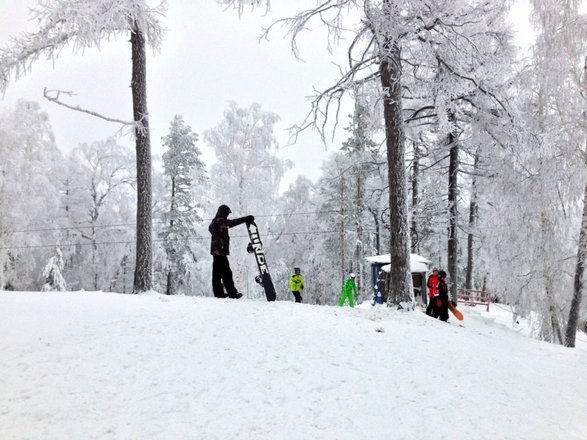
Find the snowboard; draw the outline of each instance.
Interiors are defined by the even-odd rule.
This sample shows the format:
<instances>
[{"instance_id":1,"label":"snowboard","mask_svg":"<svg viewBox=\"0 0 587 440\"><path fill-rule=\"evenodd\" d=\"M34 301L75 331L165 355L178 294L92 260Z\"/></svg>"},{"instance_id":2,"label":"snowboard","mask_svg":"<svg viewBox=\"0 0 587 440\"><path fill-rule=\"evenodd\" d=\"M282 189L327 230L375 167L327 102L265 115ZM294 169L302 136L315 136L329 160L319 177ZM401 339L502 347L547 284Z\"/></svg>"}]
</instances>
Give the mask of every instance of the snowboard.
<instances>
[{"instance_id":1,"label":"snowboard","mask_svg":"<svg viewBox=\"0 0 587 440\"><path fill-rule=\"evenodd\" d=\"M448 304L448 308L457 319L457 320L462 321L464 318L463 314L449 301Z\"/></svg>"},{"instance_id":2,"label":"snowboard","mask_svg":"<svg viewBox=\"0 0 587 440\"><path fill-rule=\"evenodd\" d=\"M255 254L255 257L259 271L259 275L255 277L255 281L263 287L268 301L275 301L276 297L276 293L265 258L263 247L262 243L260 239L257 226L255 222L251 222L246 224L249 235L250 241L247 247L247 252Z\"/></svg>"}]
</instances>

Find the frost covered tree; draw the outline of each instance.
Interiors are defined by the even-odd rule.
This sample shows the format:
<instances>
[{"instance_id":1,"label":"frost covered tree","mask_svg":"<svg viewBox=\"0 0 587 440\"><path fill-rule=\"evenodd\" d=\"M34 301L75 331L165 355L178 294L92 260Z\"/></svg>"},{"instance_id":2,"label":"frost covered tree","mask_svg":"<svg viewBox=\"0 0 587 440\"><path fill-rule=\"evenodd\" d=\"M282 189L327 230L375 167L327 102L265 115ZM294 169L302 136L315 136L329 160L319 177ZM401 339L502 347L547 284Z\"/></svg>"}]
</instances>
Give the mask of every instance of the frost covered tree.
<instances>
[{"instance_id":1,"label":"frost covered tree","mask_svg":"<svg viewBox=\"0 0 587 440\"><path fill-rule=\"evenodd\" d=\"M324 163L322 167L322 175L317 184L317 198L320 214L316 217L323 233L315 243L320 245L315 247L320 249L319 254L326 259L325 265L329 268L323 267L319 272L322 279L322 289L325 293L325 303L334 303L339 292L339 288L350 272L355 271L353 267L356 238L355 221L356 210L354 204L356 191L353 170L354 164L349 156L340 152L331 155Z\"/></svg>"},{"instance_id":2,"label":"frost covered tree","mask_svg":"<svg viewBox=\"0 0 587 440\"><path fill-rule=\"evenodd\" d=\"M463 23L450 44L440 45L437 52L440 65L438 73L441 79L435 98L436 111L440 116L439 127L445 135L448 154L448 195L449 229L447 262L451 283L451 294L454 301L457 297L457 283L461 282L459 275L459 247L457 234L459 229L459 193L461 186L458 181L461 173L475 167L464 167L467 155L474 162L475 151L480 140L489 149L496 148L496 142L491 140L494 131L503 131L506 123L513 127L509 131L515 131L515 120L512 110L512 106L508 101L509 93L508 89L513 75L510 68L514 59L514 53L510 41L511 37L505 14L507 10L504 3L497 2L490 7L484 7L479 11L472 11L469 17L473 24ZM444 60L452 55L452 66ZM458 46L458 52L452 46Z\"/></svg>"},{"instance_id":3,"label":"frost covered tree","mask_svg":"<svg viewBox=\"0 0 587 440\"><path fill-rule=\"evenodd\" d=\"M211 168L211 179L217 200L224 200L235 213L252 212L264 212L267 203L276 200L280 181L289 165L278 158L275 153L278 147L277 141L273 135L274 125L280 118L274 113L262 111L260 104L254 103L248 108L239 107L234 101L224 113L223 120L215 127L205 132L206 142L213 147L217 161Z\"/></svg>"},{"instance_id":4,"label":"frost covered tree","mask_svg":"<svg viewBox=\"0 0 587 440\"><path fill-rule=\"evenodd\" d=\"M66 291L66 282L62 274L64 266L64 259L61 251L58 247L54 256L50 257L42 272L42 275L45 281L41 290L45 292L58 291Z\"/></svg>"},{"instance_id":5,"label":"frost covered tree","mask_svg":"<svg viewBox=\"0 0 587 440\"><path fill-rule=\"evenodd\" d=\"M165 225L158 235L162 238L167 258L167 268L165 293L169 295L176 294L185 294L194 264L197 260L192 248L192 244L197 237L196 224L202 221L198 211L199 206L195 202L192 195L193 183L201 183L205 178L205 167L200 157L201 153L196 145L197 135L184 121L181 116L176 115L171 123L169 134L162 138L163 144L167 149L163 155L164 172L166 179L167 195L166 199L168 205L163 218Z\"/></svg>"},{"instance_id":6,"label":"frost covered tree","mask_svg":"<svg viewBox=\"0 0 587 440\"><path fill-rule=\"evenodd\" d=\"M533 21L539 33L528 66L522 71L514 84L517 88L524 126L516 141L516 149L506 145L492 156L492 162L497 178L486 179L479 200L480 213L489 212L491 217L477 219L490 238L485 256L491 263L495 272L492 282L501 297L513 306L518 314L531 317L537 338L561 344L573 341L576 325L571 324L573 307L581 302L582 267L584 263L581 247L581 236L576 233L582 228L581 223L585 182L585 151L587 135L585 124L585 93L584 82L586 30L584 15L578 13L578 3L571 1L533 2ZM498 204L487 205L490 193ZM575 264L573 281L573 259Z\"/></svg>"},{"instance_id":7,"label":"frost covered tree","mask_svg":"<svg viewBox=\"0 0 587 440\"><path fill-rule=\"evenodd\" d=\"M587 192L585 165L587 161L587 127L586 123L587 93L587 15L580 13L581 2L572 0L531 1L533 9L532 20L539 32L535 46L536 98L536 118L538 122L538 137L543 146L562 159L557 161L561 167L556 167L562 178L569 168L577 170L575 176L555 184L562 210L557 219L544 214L542 223L545 243L553 236L548 225L560 223L560 219L572 218L576 203L584 205L581 211L582 220L577 226L580 230L576 259L572 298L568 307L568 320L559 315L555 299L556 291L562 287L555 284L550 276L545 276L549 318L551 331L558 342L570 347L575 346L575 337L582 297L584 270L587 245L587 211L585 207ZM583 180L582 184L577 185L576 176ZM578 188L583 188L583 193L577 192ZM546 185L552 185L553 181L547 181ZM580 216L575 211L575 219Z\"/></svg>"},{"instance_id":8,"label":"frost covered tree","mask_svg":"<svg viewBox=\"0 0 587 440\"><path fill-rule=\"evenodd\" d=\"M59 232L55 229L48 229L46 225L51 224L57 227L68 226L62 207L59 189L60 180L64 173L64 159L56 144L48 115L40 110L39 103L21 100L0 116L0 242L2 266L0 270L1 286L9 285L18 290L34 289L36 280L46 261L41 261L38 246L57 242Z\"/></svg>"},{"instance_id":9,"label":"frost covered tree","mask_svg":"<svg viewBox=\"0 0 587 440\"><path fill-rule=\"evenodd\" d=\"M135 273L133 292L138 293L150 290L152 286L152 266L151 159L149 125L146 91L146 60L145 47L147 43L156 50L160 45L163 30L159 20L164 10L165 2L151 8L145 0L47 0L33 10L33 18L38 21L38 31L15 36L10 46L0 50L0 90L5 91L11 79L17 80L21 75L31 70L33 63L43 56L55 61L62 49L69 45L78 53L93 47L99 48L102 42L118 35L130 35L132 62L132 74L131 87L133 106L133 121L129 125L133 127L136 143L137 187L137 216ZM60 91L55 95L44 94L48 99L59 103ZM120 121L98 115L108 120ZM81 108L69 106L77 111Z\"/></svg>"},{"instance_id":10,"label":"frost covered tree","mask_svg":"<svg viewBox=\"0 0 587 440\"><path fill-rule=\"evenodd\" d=\"M294 267L300 267L304 278L303 302L312 304L323 303L322 291L319 287L322 273L320 269L320 263L325 257L319 253L316 244L320 239L323 227L318 220L319 216L316 198L316 189L314 184L304 176L298 176L296 180L280 197L275 210L282 214L276 217L272 225L271 249L273 258L270 263L271 273L279 300L294 300L289 288L289 279L293 272Z\"/></svg>"},{"instance_id":11,"label":"frost covered tree","mask_svg":"<svg viewBox=\"0 0 587 440\"><path fill-rule=\"evenodd\" d=\"M35 102L19 101L15 107L0 116L0 167L2 174L0 181L0 207L2 211L2 230L0 234L3 284L18 290L32 290L38 288L37 279L47 261L43 249L59 242L64 264L62 272L70 289L114 289L112 279L127 282L123 274L116 275L120 262L130 251L127 242L134 238L134 228L130 227L132 219L130 204L134 202L136 195L129 185L121 185L128 179L134 158L131 152L119 146L112 140L94 143L80 147L64 158L55 143L48 117Z\"/></svg>"},{"instance_id":12,"label":"frost covered tree","mask_svg":"<svg viewBox=\"0 0 587 440\"><path fill-rule=\"evenodd\" d=\"M378 179L381 166L384 162L379 153L379 145L373 140L379 127L380 119L373 114L378 109L371 101L376 101L378 97L374 92L366 93L359 91L355 96L355 110L351 117L350 126L346 129L350 135L348 139L342 145L341 149L349 158L351 162L349 173L352 177L347 197L352 201L348 217L349 229L354 227L355 235L353 239L355 248L349 269L357 274L357 288L359 298L366 293L366 288L370 285L366 281L370 275L365 266L365 257L373 255L376 250L368 238L372 235L366 231L372 224L373 217L377 222L378 214L374 217L370 215L373 211L380 212L378 198L373 199L373 194L384 186L384 179Z\"/></svg>"},{"instance_id":13,"label":"frost covered tree","mask_svg":"<svg viewBox=\"0 0 587 440\"><path fill-rule=\"evenodd\" d=\"M122 186L131 182L134 176L132 168L133 154L125 147L118 145L115 138L111 137L104 141L95 142L91 144L82 144L71 152L69 164L68 213L74 221L71 226L78 232L79 237L90 244L90 263L91 282L87 286L94 290L102 289L106 291L108 284L109 262L117 253L112 252L108 253L99 250L99 240L121 238L128 235L128 228L116 225L118 218L120 196L124 197L128 195ZM84 273L88 274L88 268L84 267Z\"/></svg>"},{"instance_id":14,"label":"frost covered tree","mask_svg":"<svg viewBox=\"0 0 587 440\"><path fill-rule=\"evenodd\" d=\"M357 303L361 302L365 297L370 298L370 274L364 264L365 257L377 253L377 243L389 234L385 215L383 220L385 190L380 189L385 186L386 170L380 164L386 161L375 152L359 151L351 152L345 148L345 152L334 153L323 163L322 174L316 185L314 197L318 212L316 219L317 225L316 230L323 232L313 239L312 254L318 256L315 271L316 283L323 292L321 300L321 304L336 304L343 281L351 271L359 274L357 284L361 286L357 296ZM355 138L351 137L344 147L349 147Z\"/></svg>"}]
</instances>

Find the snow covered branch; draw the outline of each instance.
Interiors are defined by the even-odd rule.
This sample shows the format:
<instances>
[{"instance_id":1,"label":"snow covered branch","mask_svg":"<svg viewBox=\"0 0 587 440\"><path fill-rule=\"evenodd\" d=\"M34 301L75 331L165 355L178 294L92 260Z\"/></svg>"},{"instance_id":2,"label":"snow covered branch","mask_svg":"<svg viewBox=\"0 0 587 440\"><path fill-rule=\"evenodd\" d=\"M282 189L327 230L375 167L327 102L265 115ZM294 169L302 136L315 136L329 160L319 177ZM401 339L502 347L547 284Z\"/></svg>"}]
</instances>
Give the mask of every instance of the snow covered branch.
<instances>
[{"instance_id":1,"label":"snow covered branch","mask_svg":"<svg viewBox=\"0 0 587 440\"><path fill-rule=\"evenodd\" d=\"M492 99L495 102L503 109L512 121L515 119L507 107L502 101L496 94L482 86L476 79L458 72L448 63L439 56L437 56L438 62L454 75L462 79L466 80L470 82L481 92Z\"/></svg>"},{"instance_id":2,"label":"snow covered branch","mask_svg":"<svg viewBox=\"0 0 587 440\"><path fill-rule=\"evenodd\" d=\"M0 50L0 91L5 92L11 79L16 80L31 70L32 64L42 56L54 62L61 50L69 44L72 45L74 53L93 47L99 48L102 41L131 32L133 22L141 30L152 49L158 49L161 42L163 31L160 21L166 6L164 2L153 8L147 6L144 0L40 0L38 8L32 10L34 20L39 22L38 31L12 38L12 44Z\"/></svg>"},{"instance_id":3,"label":"snow covered branch","mask_svg":"<svg viewBox=\"0 0 587 440\"><path fill-rule=\"evenodd\" d=\"M125 126L132 126L133 128L137 128L137 130L145 130L143 125L139 120L138 122L128 121L107 117L96 112L82 108L78 105L79 106L73 106L65 103L59 100L61 94L72 96L75 94L71 91L55 90L49 90L46 88L44 88L43 96L48 100L57 104L65 107L75 111L83 112L110 122L113 122L121 124ZM52 97L51 94L55 94Z\"/></svg>"},{"instance_id":4,"label":"snow covered branch","mask_svg":"<svg viewBox=\"0 0 587 440\"><path fill-rule=\"evenodd\" d=\"M240 16L244 12L244 8L246 4L250 4L252 10L263 3L265 3L267 11L270 9L270 0L217 0L217 4L224 5L228 8L231 7L238 10Z\"/></svg>"}]
</instances>

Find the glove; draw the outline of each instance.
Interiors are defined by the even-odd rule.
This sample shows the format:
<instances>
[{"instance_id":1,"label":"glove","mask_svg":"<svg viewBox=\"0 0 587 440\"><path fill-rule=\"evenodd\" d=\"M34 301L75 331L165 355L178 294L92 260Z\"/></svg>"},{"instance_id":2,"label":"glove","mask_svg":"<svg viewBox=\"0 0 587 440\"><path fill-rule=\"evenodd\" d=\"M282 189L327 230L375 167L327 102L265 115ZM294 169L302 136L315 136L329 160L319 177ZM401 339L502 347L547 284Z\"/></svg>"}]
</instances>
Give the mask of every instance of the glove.
<instances>
[{"instance_id":1,"label":"glove","mask_svg":"<svg viewBox=\"0 0 587 440\"><path fill-rule=\"evenodd\" d=\"M441 299L437 298L439 299L436 299L437 308L438 307L442 307L443 304Z\"/></svg>"},{"instance_id":2,"label":"glove","mask_svg":"<svg viewBox=\"0 0 587 440\"><path fill-rule=\"evenodd\" d=\"M245 222L248 224L254 222L255 218L253 217L255 216L249 215L245 217Z\"/></svg>"},{"instance_id":3,"label":"glove","mask_svg":"<svg viewBox=\"0 0 587 440\"><path fill-rule=\"evenodd\" d=\"M450 302L453 307L456 307L457 306L456 302L451 300Z\"/></svg>"}]
</instances>

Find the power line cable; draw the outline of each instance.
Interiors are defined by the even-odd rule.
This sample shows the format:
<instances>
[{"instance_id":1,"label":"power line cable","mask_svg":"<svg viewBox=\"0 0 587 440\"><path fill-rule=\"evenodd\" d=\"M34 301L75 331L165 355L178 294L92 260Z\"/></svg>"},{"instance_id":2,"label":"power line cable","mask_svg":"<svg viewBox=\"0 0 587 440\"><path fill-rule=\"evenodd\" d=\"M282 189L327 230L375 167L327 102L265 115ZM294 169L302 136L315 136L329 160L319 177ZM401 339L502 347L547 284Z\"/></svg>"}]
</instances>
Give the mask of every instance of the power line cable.
<instances>
[{"instance_id":1,"label":"power line cable","mask_svg":"<svg viewBox=\"0 0 587 440\"><path fill-rule=\"evenodd\" d=\"M73 243L59 243L38 245L16 246L8 246L0 247L0 250L23 249L51 248L56 247L61 248L79 246L98 246L120 244L135 244L134 240L130 241L111 241L92 243L93 242ZM315 235L324 234L339 233L339 230L328 230L324 231L310 231L288 232L271 232L264 234L269 237L299 235ZM195 237L188 240L191 241L196 241L209 240L209 237ZM249 238L249 235L234 235L230 238ZM166 241L163 239L153 239L152 242L156 243ZM363 232L375 232L375 230L372 231L366 230ZM180 239L170 240L171 241L180 241Z\"/></svg>"},{"instance_id":2,"label":"power line cable","mask_svg":"<svg viewBox=\"0 0 587 440\"><path fill-rule=\"evenodd\" d=\"M24 233L41 232L46 232L67 230L88 229L93 227L97 229L124 227L136 227L136 223L120 223L118 224L92 225L83 226L81 225L76 225L68 227L61 227L17 230L9 230L2 232L5 234ZM338 210L325 210L323 211L317 211L289 213L267 214L256 215L255 218L276 217L281 217L305 215L311 215L331 213L338 213ZM156 219L152 222L159 224L166 223L165 221ZM212 220L214 218L210 218L201 220L204 222Z\"/></svg>"}]
</instances>

